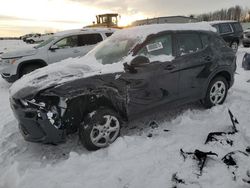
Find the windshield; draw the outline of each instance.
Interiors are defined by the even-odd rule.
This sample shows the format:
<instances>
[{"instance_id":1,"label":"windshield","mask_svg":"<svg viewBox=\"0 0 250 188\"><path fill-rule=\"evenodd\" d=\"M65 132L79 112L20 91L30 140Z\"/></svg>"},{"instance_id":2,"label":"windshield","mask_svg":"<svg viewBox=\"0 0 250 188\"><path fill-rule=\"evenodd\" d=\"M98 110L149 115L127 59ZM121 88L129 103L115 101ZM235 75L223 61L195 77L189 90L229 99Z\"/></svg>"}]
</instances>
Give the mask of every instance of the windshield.
<instances>
[{"instance_id":1,"label":"windshield","mask_svg":"<svg viewBox=\"0 0 250 188\"><path fill-rule=\"evenodd\" d=\"M139 41L139 38L125 36L121 36L117 35L116 36L112 36L101 43L88 54L88 56L94 56L96 60L97 60L103 64L112 64L121 61L121 59L127 56L128 54L132 49Z\"/></svg>"},{"instance_id":2,"label":"windshield","mask_svg":"<svg viewBox=\"0 0 250 188\"><path fill-rule=\"evenodd\" d=\"M45 46L51 42L55 39L56 39L56 37L52 37L40 43L39 45L33 47L37 49L40 48L41 48Z\"/></svg>"}]
</instances>

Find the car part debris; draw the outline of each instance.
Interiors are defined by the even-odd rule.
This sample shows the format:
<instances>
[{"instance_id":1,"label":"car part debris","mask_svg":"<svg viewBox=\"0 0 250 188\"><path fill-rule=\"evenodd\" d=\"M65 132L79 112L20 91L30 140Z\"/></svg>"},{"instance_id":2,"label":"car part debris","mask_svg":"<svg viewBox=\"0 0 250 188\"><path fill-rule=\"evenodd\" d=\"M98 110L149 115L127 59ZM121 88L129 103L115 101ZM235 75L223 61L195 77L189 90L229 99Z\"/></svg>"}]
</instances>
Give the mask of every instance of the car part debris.
<instances>
[{"instance_id":1,"label":"car part debris","mask_svg":"<svg viewBox=\"0 0 250 188\"><path fill-rule=\"evenodd\" d=\"M191 155L192 159L197 160L199 169L199 173L198 176L201 176L202 175L202 171L204 167L207 160L208 156L215 156L219 157L218 156L217 154L210 151L211 152L205 152L198 150L193 151L195 152L184 152L181 148L180 153L183 156L184 160L184 162L189 155L190 157Z\"/></svg>"},{"instance_id":2,"label":"car part debris","mask_svg":"<svg viewBox=\"0 0 250 188\"><path fill-rule=\"evenodd\" d=\"M202 188L202 187L199 183L198 181L194 181L190 180L186 181L183 179L179 177L178 173L174 173L172 176L172 179L171 180L173 184L172 188L186 187L187 186L192 185L192 188Z\"/></svg>"},{"instance_id":3,"label":"car part debris","mask_svg":"<svg viewBox=\"0 0 250 188\"><path fill-rule=\"evenodd\" d=\"M250 70L250 54L248 53L247 52L244 56L242 63L242 67L246 70Z\"/></svg>"},{"instance_id":4,"label":"car part debris","mask_svg":"<svg viewBox=\"0 0 250 188\"><path fill-rule=\"evenodd\" d=\"M245 152L238 150L236 151L234 151L227 154L221 159L227 166L229 170L230 170L233 176L233 180L236 181L237 181L237 175L236 175L239 168L239 165L237 164L236 155L240 155L238 154L245 156L245 157L249 157L249 154ZM243 179L242 180L245 182ZM248 181L247 179L246 181ZM247 173L248 175L248 172ZM250 183L250 180L249 181Z\"/></svg>"},{"instance_id":5,"label":"car part debris","mask_svg":"<svg viewBox=\"0 0 250 188\"><path fill-rule=\"evenodd\" d=\"M185 184L185 181L184 180L179 178L177 175L177 173L175 173L172 175L172 179L171 179L174 184L172 188L177 188L177 185L180 184Z\"/></svg>"},{"instance_id":6,"label":"car part debris","mask_svg":"<svg viewBox=\"0 0 250 188\"><path fill-rule=\"evenodd\" d=\"M248 184L250 184L250 173L249 169L246 173L248 180L244 178L242 179L243 181L244 182Z\"/></svg>"},{"instance_id":7,"label":"car part debris","mask_svg":"<svg viewBox=\"0 0 250 188\"><path fill-rule=\"evenodd\" d=\"M231 146L233 145L233 140L229 137L232 135L236 134L238 131L236 125L237 124L239 124L238 120L236 119L230 110L228 110L228 114L229 113L232 124L231 129L229 132L213 132L209 133L205 142L205 144L209 143L210 142L218 142L222 144L223 145L227 144Z\"/></svg>"}]
</instances>

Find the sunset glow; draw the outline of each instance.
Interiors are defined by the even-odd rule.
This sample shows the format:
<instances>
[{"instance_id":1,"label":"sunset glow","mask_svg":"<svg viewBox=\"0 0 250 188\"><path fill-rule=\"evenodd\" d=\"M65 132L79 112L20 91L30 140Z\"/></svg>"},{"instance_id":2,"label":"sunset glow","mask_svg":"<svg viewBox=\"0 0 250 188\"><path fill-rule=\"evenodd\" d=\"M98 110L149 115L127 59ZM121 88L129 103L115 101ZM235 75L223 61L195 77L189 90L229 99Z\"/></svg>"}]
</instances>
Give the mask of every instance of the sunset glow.
<instances>
[{"instance_id":1,"label":"sunset glow","mask_svg":"<svg viewBox=\"0 0 250 188\"><path fill-rule=\"evenodd\" d=\"M19 36L27 33L34 32L40 32L42 33L48 31L53 32L70 29L79 28L92 24L93 21L95 21L95 16L98 14L110 13L112 11L108 9L102 9L94 7L84 5L78 2L74 2L65 0L21 0L23 1L15 0L1 1L0 12L0 37L15 36ZM143 15L139 14L128 16L130 15L121 15L119 21L119 26L125 26L130 24L134 20L143 18Z\"/></svg>"}]
</instances>

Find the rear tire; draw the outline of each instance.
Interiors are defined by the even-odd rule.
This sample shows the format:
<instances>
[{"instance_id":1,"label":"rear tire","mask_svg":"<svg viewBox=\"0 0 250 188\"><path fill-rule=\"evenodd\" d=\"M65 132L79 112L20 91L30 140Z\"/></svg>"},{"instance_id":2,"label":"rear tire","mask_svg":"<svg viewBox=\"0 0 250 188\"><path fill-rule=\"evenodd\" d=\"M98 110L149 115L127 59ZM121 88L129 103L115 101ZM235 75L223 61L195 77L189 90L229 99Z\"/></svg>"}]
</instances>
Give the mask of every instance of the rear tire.
<instances>
[{"instance_id":1,"label":"rear tire","mask_svg":"<svg viewBox=\"0 0 250 188\"><path fill-rule=\"evenodd\" d=\"M224 77L220 76L216 77L210 82L210 83L208 87L205 99L202 102L205 108L210 108L216 105L220 105L224 103L225 99L226 99L229 86L227 81Z\"/></svg>"},{"instance_id":2,"label":"rear tire","mask_svg":"<svg viewBox=\"0 0 250 188\"><path fill-rule=\"evenodd\" d=\"M120 116L113 110L109 108L103 107L89 114L85 117L83 122L80 124L79 131L79 137L82 143L85 147L87 150L92 151L107 147L111 144L118 138L120 134L121 122Z\"/></svg>"}]
</instances>

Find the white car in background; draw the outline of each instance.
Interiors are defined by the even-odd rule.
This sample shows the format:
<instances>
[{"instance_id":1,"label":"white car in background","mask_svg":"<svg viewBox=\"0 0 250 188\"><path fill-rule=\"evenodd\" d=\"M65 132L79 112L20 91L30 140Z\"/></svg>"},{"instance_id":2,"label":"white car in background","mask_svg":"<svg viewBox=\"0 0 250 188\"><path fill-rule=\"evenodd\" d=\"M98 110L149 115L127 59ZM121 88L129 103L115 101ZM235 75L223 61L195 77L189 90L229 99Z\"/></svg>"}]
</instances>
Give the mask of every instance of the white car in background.
<instances>
[{"instance_id":1,"label":"white car in background","mask_svg":"<svg viewBox=\"0 0 250 188\"><path fill-rule=\"evenodd\" d=\"M84 29L71 30L57 33L52 36L47 40L33 47L16 51L12 51L2 54L2 60L0 63L0 71L2 76L5 80L9 82L13 82L20 78L24 75L33 71L37 69L62 60L69 58L79 57L83 56L96 46L96 44L104 40L114 32L116 31L116 29L104 28L82 28Z\"/></svg>"},{"instance_id":2,"label":"white car in background","mask_svg":"<svg viewBox=\"0 0 250 188\"><path fill-rule=\"evenodd\" d=\"M25 42L28 43L32 44L35 43L39 43L49 39L54 33L48 33L46 34L36 34L30 37L25 39Z\"/></svg>"}]
</instances>

